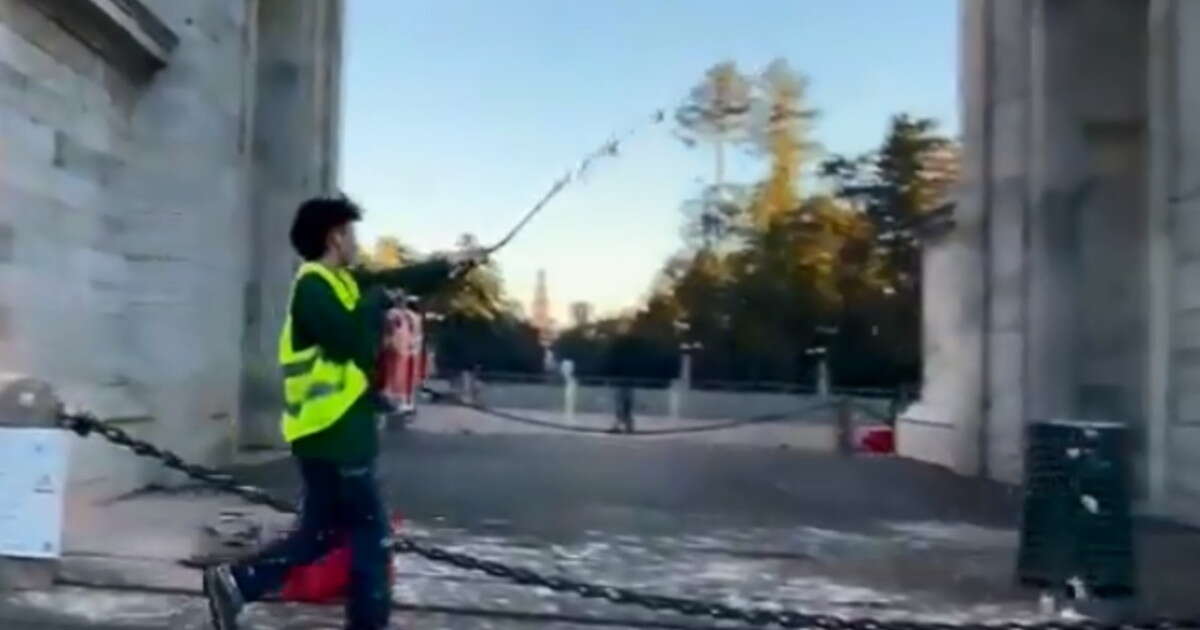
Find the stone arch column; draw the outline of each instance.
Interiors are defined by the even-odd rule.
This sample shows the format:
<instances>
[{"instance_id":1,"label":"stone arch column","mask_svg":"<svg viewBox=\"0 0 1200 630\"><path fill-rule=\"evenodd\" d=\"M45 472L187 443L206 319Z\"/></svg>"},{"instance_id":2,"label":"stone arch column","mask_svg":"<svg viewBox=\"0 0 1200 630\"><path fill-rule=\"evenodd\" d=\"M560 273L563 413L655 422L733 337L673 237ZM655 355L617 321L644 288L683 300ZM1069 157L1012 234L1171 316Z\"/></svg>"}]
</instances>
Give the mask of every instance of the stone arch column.
<instances>
[{"instance_id":1,"label":"stone arch column","mask_svg":"<svg viewBox=\"0 0 1200 630\"><path fill-rule=\"evenodd\" d=\"M943 267L946 278L925 280L943 288L943 311L938 329L925 328L931 344L945 351L948 368L928 375L924 393L936 394L923 409L931 422L901 424L898 447L920 457L942 462L960 471L1018 483L1022 473L1024 428L1029 420L1060 417L1110 419L1133 426L1141 471L1145 456L1147 372L1149 351L1147 179L1149 0L962 0L960 83L964 141L963 180L952 232L932 246L955 261Z\"/></svg>"},{"instance_id":2,"label":"stone arch column","mask_svg":"<svg viewBox=\"0 0 1200 630\"><path fill-rule=\"evenodd\" d=\"M1027 304L1026 401L1027 419L1066 417L1119 421L1131 426L1138 463L1135 476L1144 492L1146 371L1148 365L1147 248L1148 0L1041 0L1033 13L1031 180Z\"/></svg>"},{"instance_id":3,"label":"stone arch column","mask_svg":"<svg viewBox=\"0 0 1200 630\"><path fill-rule=\"evenodd\" d=\"M292 0L256 0L250 4L256 23L253 33L256 55L252 127L249 133L253 167L250 220L252 239L246 297L241 408L238 442L241 447L281 446L278 425L280 410L280 382L276 364L278 332L284 318L291 278L298 262L286 238L295 208L305 197L337 191L340 120L343 1L299 2Z\"/></svg>"}]
</instances>

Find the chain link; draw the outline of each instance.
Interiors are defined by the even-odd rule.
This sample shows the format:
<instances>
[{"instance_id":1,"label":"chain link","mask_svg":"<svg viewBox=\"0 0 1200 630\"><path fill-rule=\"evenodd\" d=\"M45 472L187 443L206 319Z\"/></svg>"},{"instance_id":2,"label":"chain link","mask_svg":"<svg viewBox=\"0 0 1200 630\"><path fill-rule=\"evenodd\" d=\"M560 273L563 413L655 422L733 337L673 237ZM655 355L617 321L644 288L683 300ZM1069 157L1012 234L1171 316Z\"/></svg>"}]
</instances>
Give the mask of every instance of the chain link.
<instances>
[{"instance_id":1,"label":"chain link","mask_svg":"<svg viewBox=\"0 0 1200 630\"><path fill-rule=\"evenodd\" d=\"M295 512L295 506L274 496L262 489L237 483L234 477L211 468L187 463L175 453L161 449L148 442L135 438L118 426L103 422L88 414L65 414L60 414L60 424L66 429L70 430L84 438L96 432L111 444L123 447L142 457L158 460L166 467L179 472L194 480L243 498L252 503L267 506L282 512Z\"/></svg>"},{"instance_id":2,"label":"chain link","mask_svg":"<svg viewBox=\"0 0 1200 630\"><path fill-rule=\"evenodd\" d=\"M1028 622L1011 621L967 624L866 618L850 618L785 610L736 607L722 603L644 593L626 588L596 584L561 577L545 576L526 568L510 566L437 547L424 545L408 537L396 535L390 547L396 553L418 556L430 561L484 574L514 583L621 605L631 605L657 612L671 612L690 617L705 617L720 621L733 621L761 627L814 628L821 630L963 630L967 628L990 630L1200 630L1200 619L1155 619L1129 623L1109 623L1092 620L1066 621L1059 620ZM170 469L180 472L192 479L243 498L252 503L267 506L285 513L295 513L295 506L272 495L260 488L237 483L232 476L207 467L187 463L174 453L133 437L121 428L102 421L87 413L64 413L60 415L60 426L84 437L97 433L112 444L126 448L139 456L157 460Z\"/></svg>"}]
</instances>

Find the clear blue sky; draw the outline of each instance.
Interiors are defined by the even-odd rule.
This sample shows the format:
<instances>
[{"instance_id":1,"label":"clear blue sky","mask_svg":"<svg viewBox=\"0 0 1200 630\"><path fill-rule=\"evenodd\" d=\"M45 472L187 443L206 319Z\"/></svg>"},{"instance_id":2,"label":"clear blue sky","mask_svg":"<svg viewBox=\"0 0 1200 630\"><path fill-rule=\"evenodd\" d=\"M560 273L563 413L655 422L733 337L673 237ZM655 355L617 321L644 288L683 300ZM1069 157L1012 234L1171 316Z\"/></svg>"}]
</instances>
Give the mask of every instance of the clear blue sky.
<instances>
[{"instance_id":1,"label":"clear blue sky","mask_svg":"<svg viewBox=\"0 0 1200 630\"><path fill-rule=\"evenodd\" d=\"M859 153L878 145L890 114L903 111L936 118L956 134L957 0L351 0L348 4L342 179L344 189L368 209L362 232L364 243L387 233L425 252L450 248L461 233L474 232L485 244L499 238L563 172L616 131L679 101L713 63L732 59L745 72L760 72L772 58L781 57L810 78L810 102L821 111L815 138L833 153ZM662 260L680 247L681 202L695 193L711 172L711 153L683 148L663 126L629 144L620 159L602 161L586 180L565 192L499 258L509 292L528 306L538 268L546 268L557 317L564 318L568 302L586 299L604 313L633 305L644 296ZM734 178L751 182L766 168L764 163L745 159L734 166Z\"/></svg>"}]
</instances>

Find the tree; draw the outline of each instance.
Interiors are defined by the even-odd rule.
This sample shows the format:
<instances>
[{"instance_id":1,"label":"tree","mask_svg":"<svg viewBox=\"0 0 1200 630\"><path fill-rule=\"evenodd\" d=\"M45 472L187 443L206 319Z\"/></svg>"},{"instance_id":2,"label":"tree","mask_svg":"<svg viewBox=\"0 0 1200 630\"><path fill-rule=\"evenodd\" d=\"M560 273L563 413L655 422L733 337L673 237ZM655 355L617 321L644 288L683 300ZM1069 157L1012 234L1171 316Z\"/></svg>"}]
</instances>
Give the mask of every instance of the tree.
<instances>
[{"instance_id":1,"label":"tree","mask_svg":"<svg viewBox=\"0 0 1200 630\"><path fill-rule=\"evenodd\" d=\"M836 156L822 164L821 173L833 181L842 196L855 200L875 224L878 248L891 260L893 288L898 291L914 291L918 280L919 246L916 225L924 214L932 210L944 200L957 177L957 147L950 139L936 133L937 123L931 119L900 114L893 117L886 137L877 151L855 158Z\"/></svg>"},{"instance_id":2,"label":"tree","mask_svg":"<svg viewBox=\"0 0 1200 630\"><path fill-rule=\"evenodd\" d=\"M626 330L618 334L609 349L607 364L608 372L617 377L668 380L677 376L679 346L675 323L678 319L679 311L670 295L659 294L651 297L632 319Z\"/></svg>"},{"instance_id":3,"label":"tree","mask_svg":"<svg viewBox=\"0 0 1200 630\"><path fill-rule=\"evenodd\" d=\"M801 75L792 70L784 60L778 58L768 66L759 80L763 94L752 127L753 140L760 151L770 158L770 172L752 206L751 219L756 229L764 229L768 223L783 214L797 208L799 199L798 184L804 165L818 148L809 138L816 111L805 107L807 80Z\"/></svg>"},{"instance_id":4,"label":"tree","mask_svg":"<svg viewBox=\"0 0 1200 630\"><path fill-rule=\"evenodd\" d=\"M725 145L745 138L753 99L752 85L749 79L739 71L735 63L726 61L715 65L708 70L702 82L692 89L687 100L675 111L680 136L689 147L699 142L706 142L713 145L715 161L713 184L719 187L724 184L725 154Z\"/></svg>"},{"instance_id":5,"label":"tree","mask_svg":"<svg viewBox=\"0 0 1200 630\"><path fill-rule=\"evenodd\" d=\"M461 313L453 313L437 324L434 334L439 369L448 372L473 369L476 365L488 371L530 373L540 372L542 365L542 351L537 330L527 323L505 313L489 319Z\"/></svg>"},{"instance_id":6,"label":"tree","mask_svg":"<svg viewBox=\"0 0 1200 630\"><path fill-rule=\"evenodd\" d=\"M733 191L727 189L725 178L727 145L744 141L748 136L754 96L753 85L749 78L742 74L733 62L724 62L715 65L707 71L704 78L690 93L686 101L676 109L677 134L689 148L700 143L711 144L714 154L714 172L712 180L693 205L692 231L700 234L705 246L711 246L721 235L722 227L737 210L729 196Z\"/></svg>"},{"instance_id":7,"label":"tree","mask_svg":"<svg viewBox=\"0 0 1200 630\"><path fill-rule=\"evenodd\" d=\"M859 327L869 327L872 337L880 339L882 344L874 351L886 355L896 378L917 379L920 363L920 245L917 227L922 217L943 202L957 177L958 148L950 139L937 134L937 123L931 119L900 114L893 117L886 136L877 151L854 158L836 156L822 164L822 174L832 180L841 195L854 201L871 221L874 233L872 246L874 255L883 261L877 276L883 284L884 291L859 295L861 302L847 318L860 318ZM858 315L869 304L874 317L868 321Z\"/></svg>"},{"instance_id":8,"label":"tree","mask_svg":"<svg viewBox=\"0 0 1200 630\"><path fill-rule=\"evenodd\" d=\"M684 204L685 223L684 240L691 248L722 249L727 251L735 236L744 236L748 230L761 230L774 218L794 209L799 203L799 183L804 167L819 147L809 139L816 111L805 107L807 80L791 69L784 60L776 59L753 81L739 73L731 62L714 66L676 115L685 139L693 143L700 140L712 143L717 157L717 165L713 183L703 189L700 195ZM729 144L748 144L770 160L769 176L758 185L729 184L724 177L724 148Z\"/></svg>"},{"instance_id":9,"label":"tree","mask_svg":"<svg viewBox=\"0 0 1200 630\"><path fill-rule=\"evenodd\" d=\"M698 197L685 201L682 205L684 220L682 234L685 245L689 250L728 250L748 223L745 216L757 193L754 187L726 183L720 187L713 185L705 186Z\"/></svg>"},{"instance_id":10,"label":"tree","mask_svg":"<svg viewBox=\"0 0 1200 630\"><path fill-rule=\"evenodd\" d=\"M414 258L412 250L406 247L395 237L386 236L377 239L371 261L380 268L395 268L407 263Z\"/></svg>"}]
</instances>

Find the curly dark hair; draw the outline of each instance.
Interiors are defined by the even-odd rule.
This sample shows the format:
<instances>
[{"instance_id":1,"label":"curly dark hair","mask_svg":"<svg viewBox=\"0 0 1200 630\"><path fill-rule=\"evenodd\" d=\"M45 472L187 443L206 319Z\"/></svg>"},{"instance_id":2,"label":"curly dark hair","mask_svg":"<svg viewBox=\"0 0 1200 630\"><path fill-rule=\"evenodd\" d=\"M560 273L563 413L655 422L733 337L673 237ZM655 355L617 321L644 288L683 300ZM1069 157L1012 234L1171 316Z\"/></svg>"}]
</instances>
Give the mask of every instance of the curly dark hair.
<instances>
[{"instance_id":1,"label":"curly dark hair","mask_svg":"<svg viewBox=\"0 0 1200 630\"><path fill-rule=\"evenodd\" d=\"M313 261L321 258L326 252L327 241L329 233L347 224L361 220L363 211L354 203L345 197L319 197L304 201L298 208L290 232L290 241L297 253L307 261Z\"/></svg>"}]
</instances>

